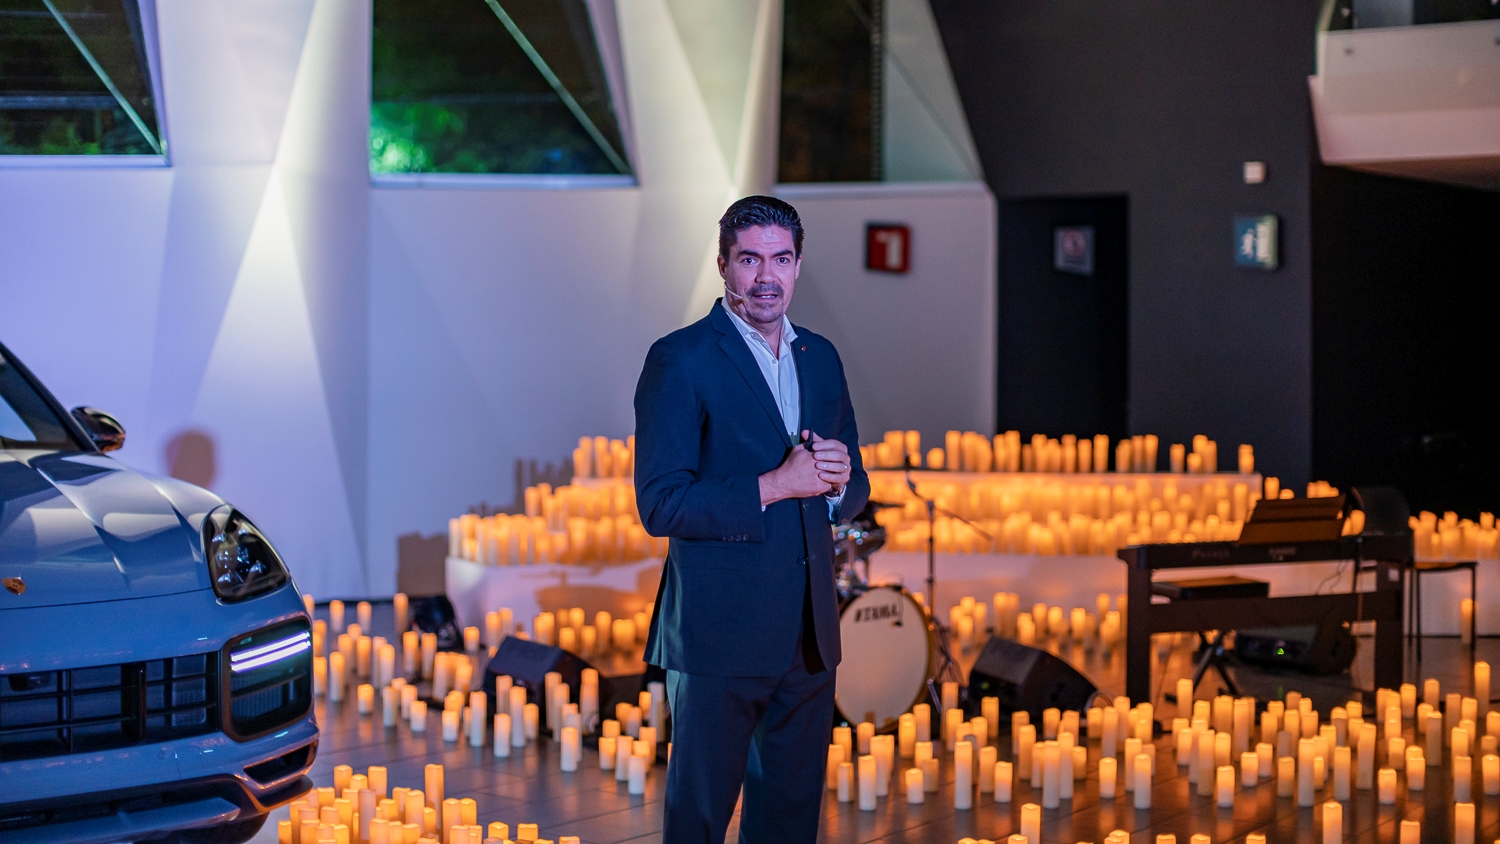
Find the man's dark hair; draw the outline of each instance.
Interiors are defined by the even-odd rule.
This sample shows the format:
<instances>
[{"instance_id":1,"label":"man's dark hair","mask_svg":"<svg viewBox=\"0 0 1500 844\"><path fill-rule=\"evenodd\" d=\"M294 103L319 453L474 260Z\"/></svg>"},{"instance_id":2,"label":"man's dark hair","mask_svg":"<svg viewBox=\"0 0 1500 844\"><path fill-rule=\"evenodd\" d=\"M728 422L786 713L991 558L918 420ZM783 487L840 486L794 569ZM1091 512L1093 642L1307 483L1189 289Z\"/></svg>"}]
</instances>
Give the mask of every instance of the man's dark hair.
<instances>
[{"instance_id":1,"label":"man's dark hair","mask_svg":"<svg viewBox=\"0 0 1500 844\"><path fill-rule=\"evenodd\" d=\"M740 232L749 228L760 226L774 226L783 228L792 234L795 254L800 257L804 233L799 216L795 208L783 200L773 197L756 195L739 199L729 207L719 221L719 255L727 260L731 248L735 243Z\"/></svg>"}]
</instances>

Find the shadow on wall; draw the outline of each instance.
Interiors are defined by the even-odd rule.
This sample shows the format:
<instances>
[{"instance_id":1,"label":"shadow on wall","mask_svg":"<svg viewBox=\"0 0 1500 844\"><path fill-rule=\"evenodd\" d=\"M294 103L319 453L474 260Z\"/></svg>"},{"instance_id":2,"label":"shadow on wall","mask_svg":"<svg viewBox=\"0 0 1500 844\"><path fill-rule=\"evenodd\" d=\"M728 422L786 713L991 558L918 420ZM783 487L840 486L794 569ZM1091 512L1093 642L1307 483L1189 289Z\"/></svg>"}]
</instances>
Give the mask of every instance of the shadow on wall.
<instances>
[{"instance_id":1,"label":"shadow on wall","mask_svg":"<svg viewBox=\"0 0 1500 844\"><path fill-rule=\"evenodd\" d=\"M164 462L168 469L167 474L173 478L185 481L210 490L216 475L216 447L213 439L205 432L190 429L179 433L170 438L164 449Z\"/></svg>"}]
</instances>

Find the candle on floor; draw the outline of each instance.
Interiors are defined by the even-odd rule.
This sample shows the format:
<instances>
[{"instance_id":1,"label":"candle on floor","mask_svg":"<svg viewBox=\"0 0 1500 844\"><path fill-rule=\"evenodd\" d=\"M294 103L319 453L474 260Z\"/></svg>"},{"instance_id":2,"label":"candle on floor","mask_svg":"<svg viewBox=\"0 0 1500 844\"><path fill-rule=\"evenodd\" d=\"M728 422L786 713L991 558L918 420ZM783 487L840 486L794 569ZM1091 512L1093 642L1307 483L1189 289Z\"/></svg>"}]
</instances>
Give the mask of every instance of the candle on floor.
<instances>
[{"instance_id":1,"label":"candle on floor","mask_svg":"<svg viewBox=\"0 0 1500 844\"><path fill-rule=\"evenodd\" d=\"M395 687L387 686L381 690L382 716L383 727L394 727L397 723L400 707L399 694Z\"/></svg>"},{"instance_id":2,"label":"candle on floor","mask_svg":"<svg viewBox=\"0 0 1500 844\"><path fill-rule=\"evenodd\" d=\"M409 598L404 592L398 592L393 595L393 604L394 626L396 633L400 634L405 632L409 623L408 616Z\"/></svg>"},{"instance_id":3,"label":"candle on floor","mask_svg":"<svg viewBox=\"0 0 1500 844\"><path fill-rule=\"evenodd\" d=\"M371 675L371 657L372 639L367 636L360 636L355 642L356 670L359 677L366 678Z\"/></svg>"},{"instance_id":4,"label":"candle on floor","mask_svg":"<svg viewBox=\"0 0 1500 844\"><path fill-rule=\"evenodd\" d=\"M1192 678L1178 678L1176 685L1176 704L1178 716L1191 720L1194 691Z\"/></svg>"},{"instance_id":5,"label":"candle on floor","mask_svg":"<svg viewBox=\"0 0 1500 844\"><path fill-rule=\"evenodd\" d=\"M855 757L853 750L852 730L847 726L839 726L834 728L833 733L833 742L841 745L844 749L844 760L853 764Z\"/></svg>"},{"instance_id":6,"label":"candle on floor","mask_svg":"<svg viewBox=\"0 0 1500 844\"><path fill-rule=\"evenodd\" d=\"M1201 796L1210 796L1213 792L1214 785L1213 772L1216 766L1214 758L1215 750L1215 733L1210 730L1201 730L1198 735L1196 759L1197 783L1197 793Z\"/></svg>"},{"instance_id":7,"label":"candle on floor","mask_svg":"<svg viewBox=\"0 0 1500 844\"><path fill-rule=\"evenodd\" d=\"M1290 756L1280 756L1277 760L1277 791L1278 797L1293 797L1296 791L1296 761Z\"/></svg>"},{"instance_id":8,"label":"candle on floor","mask_svg":"<svg viewBox=\"0 0 1500 844\"><path fill-rule=\"evenodd\" d=\"M645 784L648 765L648 760L639 756L631 756L628 763L628 793L634 795L640 795L645 793Z\"/></svg>"},{"instance_id":9,"label":"candle on floor","mask_svg":"<svg viewBox=\"0 0 1500 844\"><path fill-rule=\"evenodd\" d=\"M1376 746L1376 728L1374 724L1364 723L1359 726L1357 748L1358 752L1357 767L1355 774L1355 787L1360 790L1368 790L1374 787L1374 777Z\"/></svg>"},{"instance_id":10,"label":"candle on floor","mask_svg":"<svg viewBox=\"0 0 1500 844\"><path fill-rule=\"evenodd\" d=\"M837 777L837 802L845 803L852 802L852 787L853 765L848 762L843 762L839 765Z\"/></svg>"},{"instance_id":11,"label":"candle on floor","mask_svg":"<svg viewBox=\"0 0 1500 844\"><path fill-rule=\"evenodd\" d=\"M358 622L362 630L366 630L371 629L372 608L370 602L366 601L359 601L356 606L356 611Z\"/></svg>"},{"instance_id":12,"label":"candle on floor","mask_svg":"<svg viewBox=\"0 0 1500 844\"><path fill-rule=\"evenodd\" d=\"M954 749L954 769L955 775L954 798L954 809L965 810L972 808L973 792L972 774L973 764L973 744L965 740L957 743ZM1054 806L1056 806L1056 761L1049 761L1052 772ZM1049 753L1055 757L1057 748L1048 746Z\"/></svg>"},{"instance_id":13,"label":"candle on floor","mask_svg":"<svg viewBox=\"0 0 1500 844\"><path fill-rule=\"evenodd\" d=\"M533 703L526 703L523 709L523 724L524 734L527 741L533 741L538 738L539 722L539 708L537 704Z\"/></svg>"},{"instance_id":14,"label":"candle on floor","mask_svg":"<svg viewBox=\"0 0 1500 844\"><path fill-rule=\"evenodd\" d=\"M1020 832L1030 842L1040 842L1041 820L1042 807L1033 803L1026 803L1021 807Z\"/></svg>"},{"instance_id":15,"label":"candle on floor","mask_svg":"<svg viewBox=\"0 0 1500 844\"><path fill-rule=\"evenodd\" d=\"M457 742L460 725L460 711L450 709L442 712L441 720L442 726L442 737L444 742Z\"/></svg>"},{"instance_id":16,"label":"candle on floor","mask_svg":"<svg viewBox=\"0 0 1500 844\"><path fill-rule=\"evenodd\" d=\"M314 696L323 696L327 694L328 663L328 658L319 656L313 658L313 692Z\"/></svg>"},{"instance_id":17,"label":"candle on floor","mask_svg":"<svg viewBox=\"0 0 1500 844\"><path fill-rule=\"evenodd\" d=\"M1423 790L1425 783L1426 763L1421 746L1412 745L1406 749L1406 778L1408 791L1418 791Z\"/></svg>"},{"instance_id":18,"label":"candle on floor","mask_svg":"<svg viewBox=\"0 0 1500 844\"><path fill-rule=\"evenodd\" d=\"M1323 804L1322 818L1323 822L1322 837L1323 844L1341 844L1343 836L1343 805L1336 801L1328 801Z\"/></svg>"},{"instance_id":19,"label":"candle on floor","mask_svg":"<svg viewBox=\"0 0 1500 844\"><path fill-rule=\"evenodd\" d=\"M1022 724L1017 753L1017 763L1022 776L1029 776L1033 766L1033 757L1035 742L1035 726L1030 724Z\"/></svg>"},{"instance_id":20,"label":"candle on floor","mask_svg":"<svg viewBox=\"0 0 1500 844\"><path fill-rule=\"evenodd\" d=\"M922 772L916 768L909 768L904 773L906 799L909 804L919 804L924 802L925 796Z\"/></svg>"},{"instance_id":21,"label":"candle on floor","mask_svg":"<svg viewBox=\"0 0 1500 844\"><path fill-rule=\"evenodd\" d=\"M498 712L493 717L493 755L498 758L510 757L511 746L510 737L512 731L511 722L511 716L505 712Z\"/></svg>"},{"instance_id":22,"label":"candle on floor","mask_svg":"<svg viewBox=\"0 0 1500 844\"><path fill-rule=\"evenodd\" d=\"M1100 799L1112 799L1116 797L1118 792L1117 783L1117 761L1114 757L1106 756L1100 759L1098 765L1098 773L1100 785Z\"/></svg>"},{"instance_id":23,"label":"candle on floor","mask_svg":"<svg viewBox=\"0 0 1500 844\"><path fill-rule=\"evenodd\" d=\"M867 722L862 722L857 725L856 729L857 755L862 756L869 755L871 740L874 734L874 727L873 723Z\"/></svg>"},{"instance_id":24,"label":"candle on floor","mask_svg":"<svg viewBox=\"0 0 1500 844\"><path fill-rule=\"evenodd\" d=\"M1452 791L1453 799L1460 802L1470 802L1472 798L1472 760L1470 756L1463 755L1453 757L1452 784Z\"/></svg>"},{"instance_id":25,"label":"candle on floor","mask_svg":"<svg viewBox=\"0 0 1500 844\"><path fill-rule=\"evenodd\" d=\"M1400 736L1394 736L1389 739L1387 755L1387 761L1389 766L1399 771L1405 769L1406 751L1406 743L1404 738Z\"/></svg>"},{"instance_id":26,"label":"candle on floor","mask_svg":"<svg viewBox=\"0 0 1500 844\"><path fill-rule=\"evenodd\" d=\"M369 684L362 684L357 687L358 713L361 715L368 715L373 712L374 690L373 686Z\"/></svg>"},{"instance_id":27,"label":"candle on floor","mask_svg":"<svg viewBox=\"0 0 1500 844\"><path fill-rule=\"evenodd\" d=\"M332 702L341 702L344 697L344 688L347 676L346 663L346 658L343 653L335 651L328 658L328 699Z\"/></svg>"},{"instance_id":28,"label":"candle on floor","mask_svg":"<svg viewBox=\"0 0 1500 844\"><path fill-rule=\"evenodd\" d=\"M1297 806L1309 807L1314 805L1314 785L1315 743L1310 739L1298 739L1297 758Z\"/></svg>"},{"instance_id":29,"label":"candle on floor","mask_svg":"<svg viewBox=\"0 0 1500 844\"><path fill-rule=\"evenodd\" d=\"M839 765L845 761L843 745L836 743L830 743L825 769L825 785L828 790L836 790ZM605 751L604 739L600 739L600 746L601 759ZM613 741L609 747L613 747Z\"/></svg>"},{"instance_id":30,"label":"candle on floor","mask_svg":"<svg viewBox=\"0 0 1500 844\"><path fill-rule=\"evenodd\" d=\"M1195 735L1191 728L1178 730L1175 734L1175 755L1178 766L1191 766L1193 754L1193 740Z\"/></svg>"},{"instance_id":31,"label":"candle on floor","mask_svg":"<svg viewBox=\"0 0 1500 844\"><path fill-rule=\"evenodd\" d=\"M912 759L913 757L916 740L916 725L915 718L911 713L901 714L898 723L898 740L900 759Z\"/></svg>"},{"instance_id":32,"label":"candle on floor","mask_svg":"<svg viewBox=\"0 0 1500 844\"><path fill-rule=\"evenodd\" d=\"M1152 778L1152 761L1149 755L1142 753L1134 756L1134 804L1136 809L1146 809L1151 807Z\"/></svg>"},{"instance_id":33,"label":"candle on floor","mask_svg":"<svg viewBox=\"0 0 1500 844\"><path fill-rule=\"evenodd\" d=\"M1378 786L1377 790L1378 802L1383 805L1394 805L1396 797L1397 774L1393 768L1383 767L1378 770Z\"/></svg>"},{"instance_id":34,"label":"candle on floor","mask_svg":"<svg viewBox=\"0 0 1500 844\"><path fill-rule=\"evenodd\" d=\"M916 733L914 741L921 742L931 741L931 708L929 704L921 703L914 706L911 713L914 717Z\"/></svg>"},{"instance_id":35,"label":"candle on floor","mask_svg":"<svg viewBox=\"0 0 1500 844\"><path fill-rule=\"evenodd\" d=\"M481 643L480 638L480 631L478 627L470 626L463 629L464 649L466 653L474 653L478 652Z\"/></svg>"},{"instance_id":36,"label":"candle on floor","mask_svg":"<svg viewBox=\"0 0 1500 844\"><path fill-rule=\"evenodd\" d=\"M426 702L419 699L411 702L409 709L410 717L410 728L413 733L425 733L427 716L427 706Z\"/></svg>"},{"instance_id":37,"label":"candle on floor","mask_svg":"<svg viewBox=\"0 0 1500 844\"><path fill-rule=\"evenodd\" d=\"M335 633L342 633L345 628L345 606L343 601L335 599L329 602L329 610L331 626Z\"/></svg>"},{"instance_id":38,"label":"candle on floor","mask_svg":"<svg viewBox=\"0 0 1500 844\"><path fill-rule=\"evenodd\" d=\"M488 710L488 697L486 692L480 691L474 691L469 694L468 704L470 712L474 714L469 719L469 744L473 747L482 747L485 740L485 720L484 716Z\"/></svg>"},{"instance_id":39,"label":"candle on floor","mask_svg":"<svg viewBox=\"0 0 1500 844\"><path fill-rule=\"evenodd\" d=\"M934 793L939 790L940 782L940 764L938 758L930 757L921 762L920 767L923 773L925 791Z\"/></svg>"},{"instance_id":40,"label":"candle on floor","mask_svg":"<svg viewBox=\"0 0 1500 844\"><path fill-rule=\"evenodd\" d=\"M873 811L876 807L876 763L873 756L861 755L858 759L858 788L859 808L864 811Z\"/></svg>"},{"instance_id":41,"label":"candle on floor","mask_svg":"<svg viewBox=\"0 0 1500 844\"><path fill-rule=\"evenodd\" d=\"M1349 800L1351 791L1350 786L1351 748L1344 746L1334 747L1333 754L1333 786L1334 798L1338 800Z\"/></svg>"},{"instance_id":42,"label":"candle on floor","mask_svg":"<svg viewBox=\"0 0 1500 844\"><path fill-rule=\"evenodd\" d=\"M1492 753L1483 756L1481 762L1482 784L1484 794L1488 796L1500 795L1500 756Z\"/></svg>"},{"instance_id":43,"label":"candle on floor","mask_svg":"<svg viewBox=\"0 0 1500 844\"><path fill-rule=\"evenodd\" d=\"M992 745L979 748L977 766L978 790L982 793L994 792L994 774L995 766L998 760L998 749Z\"/></svg>"},{"instance_id":44,"label":"candle on floor","mask_svg":"<svg viewBox=\"0 0 1500 844\"><path fill-rule=\"evenodd\" d=\"M1119 713L1114 707L1103 709L1102 716L1101 747L1101 754L1106 757L1113 757L1118 755L1117 747L1119 732Z\"/></svg>"},{"instance_id":45,"label":"candle on floor","mask_svg":"<svg viewBox=\"0 0 1500 844\"><path fill-rule=\"evenodd\" d=\"M564 773L577 771L581 755L580 735L578 729L570 726L562 728L560 753L561 761L561 769Z\"/></svg>"},{"instance_id":46,"label":"candle on floor","mask_svg":"<svg viewBox=\"0 0 1500 844\"><path fill-rule=\"evenodd\" d=\"M1258 755L1256 751L1247 751L1241 754L1241 785L1245 788L1257 786L1260 766Z\"/></svg>"},{"instance_id":47,"label":"candle on floor","mask_svg":"<svg viewBox=\"0 0 1500 844\"><path fill-rule=\"evenodd\" d=\"M994 783L994 790L996 802L1003 803L1008 803L1012 800L1013 786L1013 764L1008 761L1000 761L995 763L993 771Z\"/></svg>"},{"instance_id":48,"label":"candle on floor","mask_svg":"<svg viewBox=\"0 0 1500 844\"><path fill-rule=\"evenodd\" d=\"M995 697L984 697L981 701L981 712L986 722L988 730L986 738L991 740L998 737L998 729L1000 721L1000 712L999 699Z\"/></svg>"},{"instance_id":49,"label":"candle on floor","mask_svg":"<svg viewBox=\"0 0 1500 844\"><path fill-rule=\"evenodd\" d=\"M1440 764L1443 757L1443 715L1434 712L1428 715L1426 723L1426 747L1424 753L1428 766L1436 766Z\"/></svg>"},{"instance_id":50,"label":"candle on floor","mask_svg":"<svg viewBox=\"0 0 1500 844\"><path fill-rule=\"evenodd\" d=\"M895 736L882 735L873 737L871 744L872 754L876 760L876 767L877 797L887 796L889 792L889 786L895 766ZM644 731L651 728L643 728Z\"/></svg>"},{"instance_id":51,"label":"candle on floor","mask_svg":"<svg viewBox=\"0 0 1500 844\"><path fill-rule=\"evenodd\" d=\"M1465 598L1460 601L1460 642L1465 645L1472 643L1474 612L1474 603L1472 599Z\"/></svg>"},{"instance_id":52,"label":"candle on floor","mask_svg":"<svg viewBox=\"0 0 1500 844\"><path fill-rule=\"evenodd\" d=\"M1457 802L1454 807L1454 844L1474 844L1475 838L1475 805L1471 802Z\"/></svg>"},{"instance_id":53,"label":"candle on floor","mask_svg":"<svg viewBox=\"0 0 1500 844\"><path fill-rule=\"evenodd\" d=\"M1421 825L1419 821L1408 820L1404 820L1400 822L1399 831L1399 839L1398 844L1422 844L1421 839Z\"/></svg>"},{"instance_id":54,"label":"candle on floor","mask_svg":"<svg viewBox=\"0 0 1500 844\"><path fill-rule=\"evenodd\" d=\"M424 768L424 791L426 806L435 808L441 805L444 798L444 767L440 764L426 764Z\"/></svg>"},{"instance_id":55,"label":"candle on floor","mask_svg":"<svg viewBox=\"0 0 1500 844\"><path fill-rule=\"evenodd\" d=\"M1216 804L1222 808L1232 807L1234 800L1234 786L1235 772L1233 767L1229 765L1225 765L1216 767Z\"/></svg>"}]
</instances>

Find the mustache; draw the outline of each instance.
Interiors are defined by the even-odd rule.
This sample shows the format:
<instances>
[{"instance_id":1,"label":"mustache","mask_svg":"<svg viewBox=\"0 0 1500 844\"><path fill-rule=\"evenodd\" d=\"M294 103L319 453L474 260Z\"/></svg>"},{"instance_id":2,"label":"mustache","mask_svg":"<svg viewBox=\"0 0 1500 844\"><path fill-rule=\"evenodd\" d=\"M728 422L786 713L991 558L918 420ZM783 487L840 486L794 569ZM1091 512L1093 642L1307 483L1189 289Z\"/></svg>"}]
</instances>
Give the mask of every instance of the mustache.
<instances>
[{"instance_id":1,"label":"mustache","mask_svg":"<svg viewBox=\"0 0 1500 844\"><path fill-rule=\"evenodd\" d=\"M745 293L747 297L774 293L778 296L782 295L783 291L783 287L778 283L759 283L751 286Z\"/></svg>"}]
</instances>

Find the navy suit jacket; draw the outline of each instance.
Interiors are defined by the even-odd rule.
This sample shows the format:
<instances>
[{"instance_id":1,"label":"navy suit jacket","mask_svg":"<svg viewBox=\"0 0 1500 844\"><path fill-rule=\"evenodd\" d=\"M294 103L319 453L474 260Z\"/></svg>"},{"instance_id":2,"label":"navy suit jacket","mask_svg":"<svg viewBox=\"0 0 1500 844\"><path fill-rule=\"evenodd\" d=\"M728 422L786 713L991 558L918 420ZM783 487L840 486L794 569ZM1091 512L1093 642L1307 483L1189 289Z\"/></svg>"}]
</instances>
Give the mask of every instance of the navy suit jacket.
<instances>
[{"instance_id":1,"label":"navy suit jacket","mask_svg":"<svg viewBox=\"0 0 1500 844\"><path fill-rule=\"evenodd\" d=\"M747 343L717 302L708 316L655 342L647 356L635 395L636 429L635 485L642 524L651 535L671 537L646 648L646 661L670 670L720 676L777 676L789 669L803 622L804 592L808 589L817 644L824 665L832 669L841 659L837 603L832 566L833 546L828 501L821 496L779 501L761 510L758 476L779 466L793 446L776 403ZM831 342L799 325L792 349L798 374L802 429L845 442L851 458L851 474L839 512L857 514L869 498L869 482L861 464L855 419L840 358Z\"/></svg>"}]
</instances>

